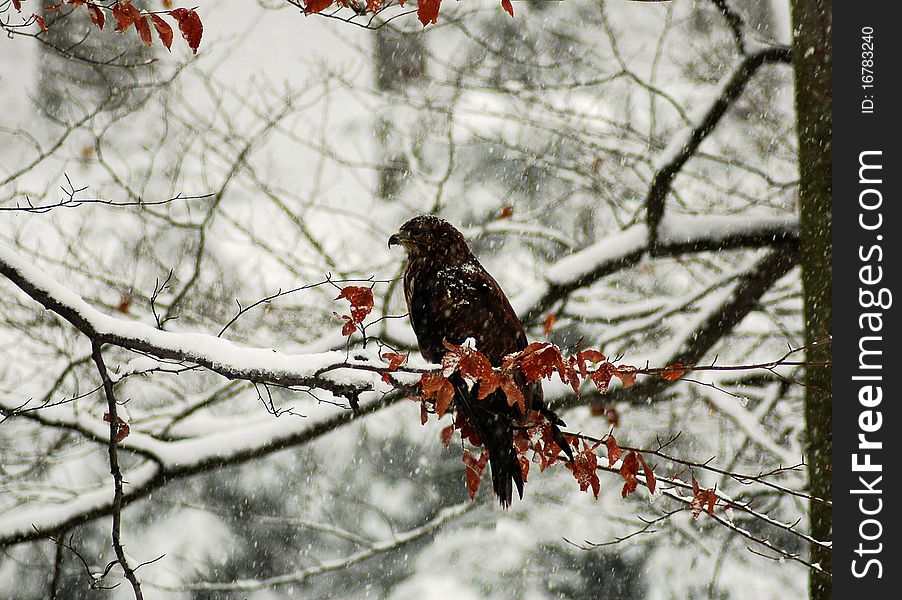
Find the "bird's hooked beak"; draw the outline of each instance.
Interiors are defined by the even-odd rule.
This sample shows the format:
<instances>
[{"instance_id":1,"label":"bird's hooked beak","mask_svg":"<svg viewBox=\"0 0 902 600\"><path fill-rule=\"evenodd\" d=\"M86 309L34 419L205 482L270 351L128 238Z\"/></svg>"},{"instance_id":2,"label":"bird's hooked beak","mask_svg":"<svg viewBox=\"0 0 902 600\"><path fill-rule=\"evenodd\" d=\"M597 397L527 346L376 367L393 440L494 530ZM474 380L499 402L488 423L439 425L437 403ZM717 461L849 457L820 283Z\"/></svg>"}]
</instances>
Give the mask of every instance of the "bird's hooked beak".
<instances>
[{"instance_id":1,"label":"bird's hooked beak","mask_svg":"<svg viewBox=\"0 0 902 600\"><path fill-rule=\"evenodd\" d=\"M388 247L390 248L394 245L404 245L404 242L409 240L410 238L408 235L401 231L399 231L392 235L388 239Z\"/></svg>"}]
</instances>

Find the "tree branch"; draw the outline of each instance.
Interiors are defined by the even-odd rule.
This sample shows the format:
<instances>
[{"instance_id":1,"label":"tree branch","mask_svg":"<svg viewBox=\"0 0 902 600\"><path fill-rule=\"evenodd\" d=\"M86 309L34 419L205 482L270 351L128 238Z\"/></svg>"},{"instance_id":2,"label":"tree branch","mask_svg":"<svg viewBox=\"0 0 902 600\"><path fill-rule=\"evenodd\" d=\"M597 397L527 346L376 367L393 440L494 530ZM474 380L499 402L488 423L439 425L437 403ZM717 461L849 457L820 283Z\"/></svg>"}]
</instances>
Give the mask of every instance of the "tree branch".
<instances>
[{"instance_id":1,"label":"tree branch","mask_svg":"<svg viewBox=\"0 0 902 600\"><path fill-rule=\"evenodd\" d=\"M121 540L121 513L123 505L123 478L119 465L117 447L119 442L120 422L117 412L117 403L114 393L113 383L109 376L101 351L101 344L94 342L92 346L92 357L102 380L104 393L106 397L110 425L109 430L108 451L110 471L114 481L114 495L111 508L112 520L112 542L118 562L122 568L125 576L132 586L136 600L143 600L143 596L140 583L126 556Z\"/></svg>"},{"instance_id":2,"label":"tree branch","mask_svg":"<svg viewBox=\"0 0 902 600\"><path fill-rule=\"evenodd\" d=\"M762 65L772 63L791 63L791 51L787 48L776 47L757 51L744 57L731 73L722 80L720 89L694 126L685 128L673 136L667 146L655 162L657 167L644 201L646 207L651 247L657 246L659 229L665 210L665 200L671 189L672 183L685 164L695 153L703 141L714 129Z\"/></svg>"}]
</instances>

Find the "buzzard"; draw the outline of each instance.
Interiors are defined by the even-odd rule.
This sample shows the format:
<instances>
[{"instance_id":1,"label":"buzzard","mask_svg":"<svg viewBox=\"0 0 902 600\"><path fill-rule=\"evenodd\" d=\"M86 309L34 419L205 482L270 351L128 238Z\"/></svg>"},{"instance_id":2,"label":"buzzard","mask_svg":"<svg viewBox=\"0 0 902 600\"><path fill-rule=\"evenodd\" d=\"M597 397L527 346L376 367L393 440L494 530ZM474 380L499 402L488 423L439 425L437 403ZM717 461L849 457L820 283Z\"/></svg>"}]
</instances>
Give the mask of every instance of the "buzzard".
<instances>
[{"instance_id":1,"label":"buzzard","mask_svg":"<svg viewBox=\"0 0 902 600\"><path fill-rule=\"evenodd\" d=\"M483 267L470 250L463 235L448 222L438 217L426 215L410 219L388 241L389 247L400 244L407 251L408 260L404 273L404 290L410 319L422 355L429 362L440 363L447 350L443 342L459 345L472 337L478 350L484 354L494 366L500 366L505 356L523 349L529 344L524 329L500 286ZM522 414L518 406L509 406L504 393L500 389L482 400L477 400L477 389L468 387L458 373L450 378L455 388L454 409L465 417L489 453L489 461L494 491L503 507L510 507L514 485L522 500L523 484L521 468L513 441L515 428L523 424L527 416ZM538 411L550 422L556 442L572 460L573 455L558 426L564 424L544 403L541 382L521 385L521 389L527 401L527 412Z\"/></svg>"}]
</instances>

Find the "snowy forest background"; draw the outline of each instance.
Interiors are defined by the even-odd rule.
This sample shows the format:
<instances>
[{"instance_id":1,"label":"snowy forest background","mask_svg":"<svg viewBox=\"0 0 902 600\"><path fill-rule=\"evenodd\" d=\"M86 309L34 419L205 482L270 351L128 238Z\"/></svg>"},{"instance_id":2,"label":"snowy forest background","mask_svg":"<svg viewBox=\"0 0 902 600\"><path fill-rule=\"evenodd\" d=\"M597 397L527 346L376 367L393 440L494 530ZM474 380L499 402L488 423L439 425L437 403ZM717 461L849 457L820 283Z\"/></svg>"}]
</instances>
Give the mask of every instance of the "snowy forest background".
<instances>
[{"instance_id":1,"label":"snowy forest background","mask_svg":"<svg viewBox=\"0 0 902 600\"><path fill-rule=\"evenodd\" d=\"M176 357L107 341L102 353L131 433L116 447L124 478L123 547L138 574L147 598L731 598L807 597L810 572L830 567L810 551L829 553L829 540L809 536L810 496L804 370L800 366L699 372L673 382L648 377L600 395L587 385L579 399L555 378L544 389L572 430L601 438L612 429L621 444L650 449L670 439L666 454L702 464L691 471L701 484L748 508L692 516L685 489L621 497L622 478L602 471L599 499L581 491L567 468L531 469L524 499L502 512L484 483L475 502L469 502L458 440L445 449L438 436L450 419L420 425L420 407L370 373L350 369L327 380L358 389L363 414L354 418L346 397L313 383L286 387L220 374L250 354L221 352L217 336L292 362L302 374L349 345L334 314L347 310L333 285L304 286L325 280L376 280L366 348L352 335L353 354L378 364L380 351L416 348L399 285L402 253L386 248L387 237L414 214L436 213L458 225L525 321L531 339L548 339L569 350L596 348L631 365L768 363L811 341L803 323L799 236L799 162L789 2L516 2L514 20L493 1L445 2L437 24L424 29L411 13L373 31L346 9L340 19L305 15L281 0L203 3L204 38L197 56L175 42L173 52L141 46L136 33L97 32L85 14L45 13L50 30L43 43L17 34L2 40L0 142L0 357L0 598L133 598L118 565L92 587L92 576L117 558L109 540L113 493L108 450L107 402L88 335L38 305L29 281L70 307L78 305L66 288L140 338L136 325L206 336L173 337ZM651 456L657 476L690 478L685 464ZM0 17L9 27L14 9L0 0ZM392 6L373 23L407 12Z\"/></svg>"}]
</instances>

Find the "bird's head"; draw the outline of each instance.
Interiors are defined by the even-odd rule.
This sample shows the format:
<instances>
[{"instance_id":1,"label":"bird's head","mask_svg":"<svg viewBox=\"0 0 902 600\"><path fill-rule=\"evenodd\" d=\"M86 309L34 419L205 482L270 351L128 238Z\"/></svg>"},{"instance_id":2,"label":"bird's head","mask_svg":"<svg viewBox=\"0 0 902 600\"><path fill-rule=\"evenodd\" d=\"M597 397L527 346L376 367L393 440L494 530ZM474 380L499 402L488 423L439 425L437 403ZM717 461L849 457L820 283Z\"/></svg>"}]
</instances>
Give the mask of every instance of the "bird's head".
<instances>
[{"instance_id":1,"label":"bird's head","mask_svg":"<svg viewBox=\"0 0 902 600\"><path fill-rule=\"evenodd\" d=\"M426 256L432 257L442 255L452 258L465 259L471 255L464 236L446 220L432 215L422 215L413 218L408 221L394 234L389 237L388 246L402 245L411 258Z\"/></svg>"}]
</instances>

